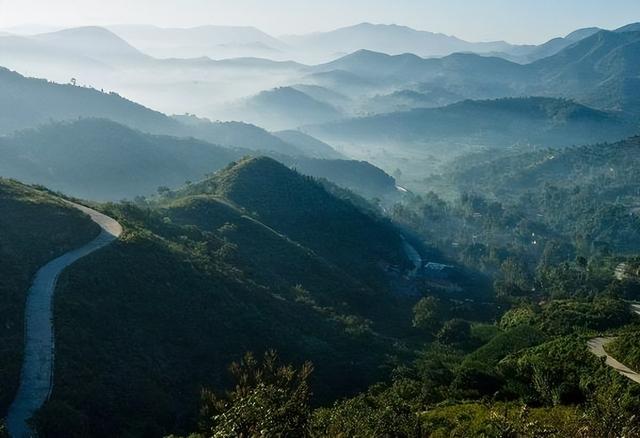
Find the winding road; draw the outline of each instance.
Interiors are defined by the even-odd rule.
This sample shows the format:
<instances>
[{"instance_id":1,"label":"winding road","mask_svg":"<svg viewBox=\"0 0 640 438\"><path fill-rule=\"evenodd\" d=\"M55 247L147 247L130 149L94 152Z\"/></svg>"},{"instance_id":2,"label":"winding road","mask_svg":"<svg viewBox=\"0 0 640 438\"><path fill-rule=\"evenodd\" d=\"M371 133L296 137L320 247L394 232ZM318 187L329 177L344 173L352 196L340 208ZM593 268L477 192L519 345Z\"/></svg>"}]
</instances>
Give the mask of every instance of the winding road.
<instances>
[{"instance_id":1,"label":"winding road","mask_svg":"<svg viewBox=\"0 0 640 438\"><path fill-rule=\"evenodd\" d=\"M25 343L23 363L19 388L16 397L8 410L7 427L10 435L14 438L26 438L34 436L27 422L48 399L53 387L53 372L55 353L55 342L53 330L53 298L58 277L63 270L78 260L108 245L117 239L122 234L122 227L117 221L92 209L69 201L65 202L90 216L91 220L100 226L102 230L96 238L82 247L67 253L51 261L39 269L28 292L25 313Z\"/></svg>"},{"instance_id":2,"label":"winding road","mask_svg":"<svg viewBox=\"0 0 640 438\"><path fill-rule=\"evenodd\" d=\"M606 352L605 347L617 338L613 337L598 337L588 341L588 347L591 353L599 357L604 357L606 361L606 364L620 374L635 382L640 384L640 374L615 359ZM640 315L640 304L632 303L631 308L632 312Z\"/></svg>"},{"instance_id":3,"label":"winding road","mask_svg":"<svg viewBox=\"0 0 640 438\"><path fill-rule=\"evenodd\" d=\"M607 353L605 350L606 345L616 339L614 338L607 338L601 337L592 339L587 343L590 351L597 356L606 358L606 364L620 374L639 384L640 382L640 374L639 374L618 361Z\"/></svg>"}]
</instances>

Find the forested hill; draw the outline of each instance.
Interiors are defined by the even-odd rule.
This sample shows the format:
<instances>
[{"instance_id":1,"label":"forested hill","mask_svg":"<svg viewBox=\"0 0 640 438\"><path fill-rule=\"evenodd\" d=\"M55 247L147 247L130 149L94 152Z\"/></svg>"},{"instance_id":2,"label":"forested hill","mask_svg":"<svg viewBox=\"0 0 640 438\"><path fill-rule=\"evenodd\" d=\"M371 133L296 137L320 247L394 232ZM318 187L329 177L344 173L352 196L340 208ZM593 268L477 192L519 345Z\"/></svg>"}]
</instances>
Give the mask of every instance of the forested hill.
<instances>
[{"instance_id":1,"label":"forested hill","mask_svg":"<svg viewBox=\"0 0 640 438\"><path fill-rule=\"evenodd\" d=\"M225 198L255 214L260 221L323 255L349 269L375 272L374 266L383 260L391 264L406 259L402 252L400 237L387 221L370 217L348 202L339 199L330 194L317 182L296 172L269 158L262 157L243 160L221 171L212 178L185 189L189 194L212 193Z\"/></svg>"},{"instance_id":2,"label":"forested hill","mask_svg":"<svg viewBox=\"0 0 640 438\"><path fill-rule=\"evenodd\" d=\"M113 92L108 93L89 88L59 84L40 79L29 78L0 67L0 101L4 102L0 109L0 134L7 134L26 128L34 128L51 122L72 121L82 118L101 118L110 120L147 133L196 138L224 146L274 152L289 155L306 155L303 151L292 144L279 138L256 126L238 122L214 122L189 116L170 117L124 98ZM315 156L312 150L309 156Z\"/></svg>"},{"instance_id":3,"label":"forested hill","mask_svg":"<svg viewBox=\"0 0 640 438\"><path fill-rule=\"evenodd\" d=\"M23 356L24 312L27 291L37 270L48 261L68 251L81 246L93 239L99 232L98 226L77 210L66 205L59 199L41 188L26 186L11 180L0 178L0 281L0 318L3 322L3 329L0 333L0 412L4 413L17 392Z\"/></svg>"},{"instance_id":4,"label":"forested hill","mask_svg":"<svg viewBox=\"0 0 640 438\"><path fill-rule=\"evenodd\" d=\"M410 303L392 290L387 265L392 264L400 270L409 268L398 233L388 222L368 214L327 192L322 185L269 158L253 158L236 162L205 181L165 195L159 200L135 205L130 203L106 205L109 214L124 225L126 232L120 241L91 258L80 261L61 277L56 307L57 347L55 393L37 419L40 430L53 434L86 431L92 436L158 436L193 429L201 387L225 388L225 364L249 350L260 352L275 347L285 359L298 363L310 358L317 367L314 389L316 402L351 394L383 377L385 357L405 354L393 341L410 330Z\"/></svg>"},{"instance_id":5,"label":"forested hill","mask_svg":"<svg viewBox=\"0 0 640 438\"><path fill-rule=\"evenodd\" d=\"M86 119L69 122L58 122L0 137L0 174L30 183L42 184L70 195L102 201L153 195L159 187L177 188L189 181L197 181L245 155L255 154L255 151L216 145L190 137L182 138L172 136L148 134L105 119ZM395 195L395 181L380 169L367 163L349 160L325 160L271 153L274 157L306 174L327 179L344 188L350 189L368 197Z\"/></svg>"},{"instance_id":6,"label":"forested hill","mask_svg":"<svg viewBox=\"0 0 640 438\"><path fill-rule=\"evenodd\" d=\"M638 188L640 161L640 138L634 137L621 142L598 144L558 150L550 149L532 153L516 154L498 158L491 158L489 153L466 159L454 167L449 177L454 187L461 193L468 193L490 198L521 211L525 219L534 223L540 223L571 239L587 253L609 252L627 254L635 254L640 243L640 195Z\"/></svg>"},{"instance_id":7,"label":"forested hill","mask_svg":"<svg viewBox=\"0 0 640 438\"><path fill-rule=\"evenodd\" d=\"M512 98L478 101L465 101L438 108L420 109L361 118L308 127L309 132L329 141L350 141L359 144L408 144L418 146L431 143L445 142L490 147L507 147L520 144L555 146L567 146L601 140L618 140L634 133L638 125L618 115L597 110L564 99L531 97L527 98Z\"/></svg>"},{"instance_id":8,"label":"forested hill","mask_svg":"<svg viewBox=\"0 0 640 438\"><path fill-rule=\"evenodd\" d=\"M33 183L39 183L75 196L99 200L112 200L153 194L159 186L177 187L189 180L196 180L223 167L229 162L248 152L219 146L190 138L184 139L168 136L146 134L105 119L82 119L71 123L56 123L20 132L10 136L0 137L0 174Z\"/></svg>"},{"instance_id":9,"label":"forested hill","mask_svg":"<svg viewBox=\"0 0 640 438\"><path fill-rule=\"evenodd\" d=\"M464 191L474 187L481 187L499 196L511 194L516 195L524 191L537 192L549 184L562 187L579 187L596 186L605 191L610 198L635 194L635 186L640 176L640 137L632 137L622 141L613 143L602 143L584 146L579 146L563 149L546 149L535 152L508 155L496 158L490 153L465 158L451 166L452 176Z\"/></svg>"},{"instance_id":10,"label":"forested hill","mask_svg":"<svg viewBox=\"0 0 640 438\"><path fill-rule=\"evenodd\" d=\"M68 85L55 84L43 79L27 78L19 74L0 67L0 100L4 103L0 108L0 132L5 133L36 126L54 120L67 120L82 117L96 117L107 118L148 132L163 133L170 133L180 129L180 124L165 115L123 98L114 93L104 93L98 90Z\"/></svg>"}]
</instances>

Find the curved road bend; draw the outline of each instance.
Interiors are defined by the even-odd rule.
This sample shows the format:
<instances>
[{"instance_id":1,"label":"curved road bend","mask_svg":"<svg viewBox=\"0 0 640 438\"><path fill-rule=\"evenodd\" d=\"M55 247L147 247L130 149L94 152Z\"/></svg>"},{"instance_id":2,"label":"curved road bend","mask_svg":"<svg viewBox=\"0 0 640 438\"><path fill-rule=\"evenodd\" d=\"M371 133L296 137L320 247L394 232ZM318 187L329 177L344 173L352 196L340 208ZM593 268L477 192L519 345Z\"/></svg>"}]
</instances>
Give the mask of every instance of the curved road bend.
<instances>
[{"instance_id":1,"label":"curved road bend","mask_svg":"<svg viewBox=\"0 0 640 438\"><path fill-rule=\"evenodd\" d=\"M609 355L605 350L606 345L613 341L616 338L608 338L600 337L588 341L588 346L590 351L597 356L606 358L606 364L622 375L637 383L640 383L640 374L632 370Z\"/></svg>"},{"instance_id":2,"label":"curved road bend","mask_svg":"<svg viewBox=\"0 0 640 438\"><path fill-rule=\"evenodd\" d=\"M55 352L55 343L53 331L53 297L57 280L63 270L78 260L115 241L122 234L122 227L117 221L90 208L72 202L64 201L86 214L103 229L96 238L82 247L64 254L48 263L39 269L28 292L25 313L25 343L23 364L18 392L8 411L7 422L8 431L13 438L24 438L34 436L26 421L49 399L53 384L53 371Z\"/></svg>"}]
</instances>

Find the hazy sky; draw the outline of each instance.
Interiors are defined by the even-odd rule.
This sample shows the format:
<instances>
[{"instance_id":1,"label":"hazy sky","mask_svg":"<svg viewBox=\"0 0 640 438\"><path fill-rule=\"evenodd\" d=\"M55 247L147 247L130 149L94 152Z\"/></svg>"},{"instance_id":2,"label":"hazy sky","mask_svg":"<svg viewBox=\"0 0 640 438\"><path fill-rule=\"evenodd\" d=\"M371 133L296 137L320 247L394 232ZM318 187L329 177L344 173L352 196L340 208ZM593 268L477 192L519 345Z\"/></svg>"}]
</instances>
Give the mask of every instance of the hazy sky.
<instances>
[{"instance_id":1,"label":"hazy sky","mask_svg":"<svg viewBox=\"0 0 640 438\"><path fill-rule=\"evenodd\" d=\"M420 29L451 34L470 40L506 40L520 43L525 42L538 43L581 27L594 26L613 28L634 21L640 21L640 0L376 0L0 0L0 28L30 23L61 25L143 23L167 26L189 26L205 24L246 25L255 26L275 35L325 30L365 21L377 23L397 23Z\"/></svg>"}]
</instances>

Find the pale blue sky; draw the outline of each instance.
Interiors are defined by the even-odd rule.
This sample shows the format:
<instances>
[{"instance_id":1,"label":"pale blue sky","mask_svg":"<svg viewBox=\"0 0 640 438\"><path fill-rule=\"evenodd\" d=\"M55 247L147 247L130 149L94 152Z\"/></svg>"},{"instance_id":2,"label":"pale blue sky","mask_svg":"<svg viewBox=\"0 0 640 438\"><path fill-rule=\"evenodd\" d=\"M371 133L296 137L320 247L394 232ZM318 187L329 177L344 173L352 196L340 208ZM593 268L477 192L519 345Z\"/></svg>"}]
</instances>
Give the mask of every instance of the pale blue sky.
<instances>
[{"instance_id":1,"label":"pale blue sky","mask_svg":"<svg viewBox=\"0 0 640 438\"><path fill-rule=\"evenodd\" d=\"M276 35L326 30L365 21L379 23L397 23L420 29L451 34L470 40L494 40L501 39L519 43L538 43L581 27L594 26L613 28L634 21L640 21L640 0L375 0L0 0L0 28L27 23L68 25L134 23L144 23L168 26L188 26L206 24L251 25Z\"/></svg>"}]
</instances>

